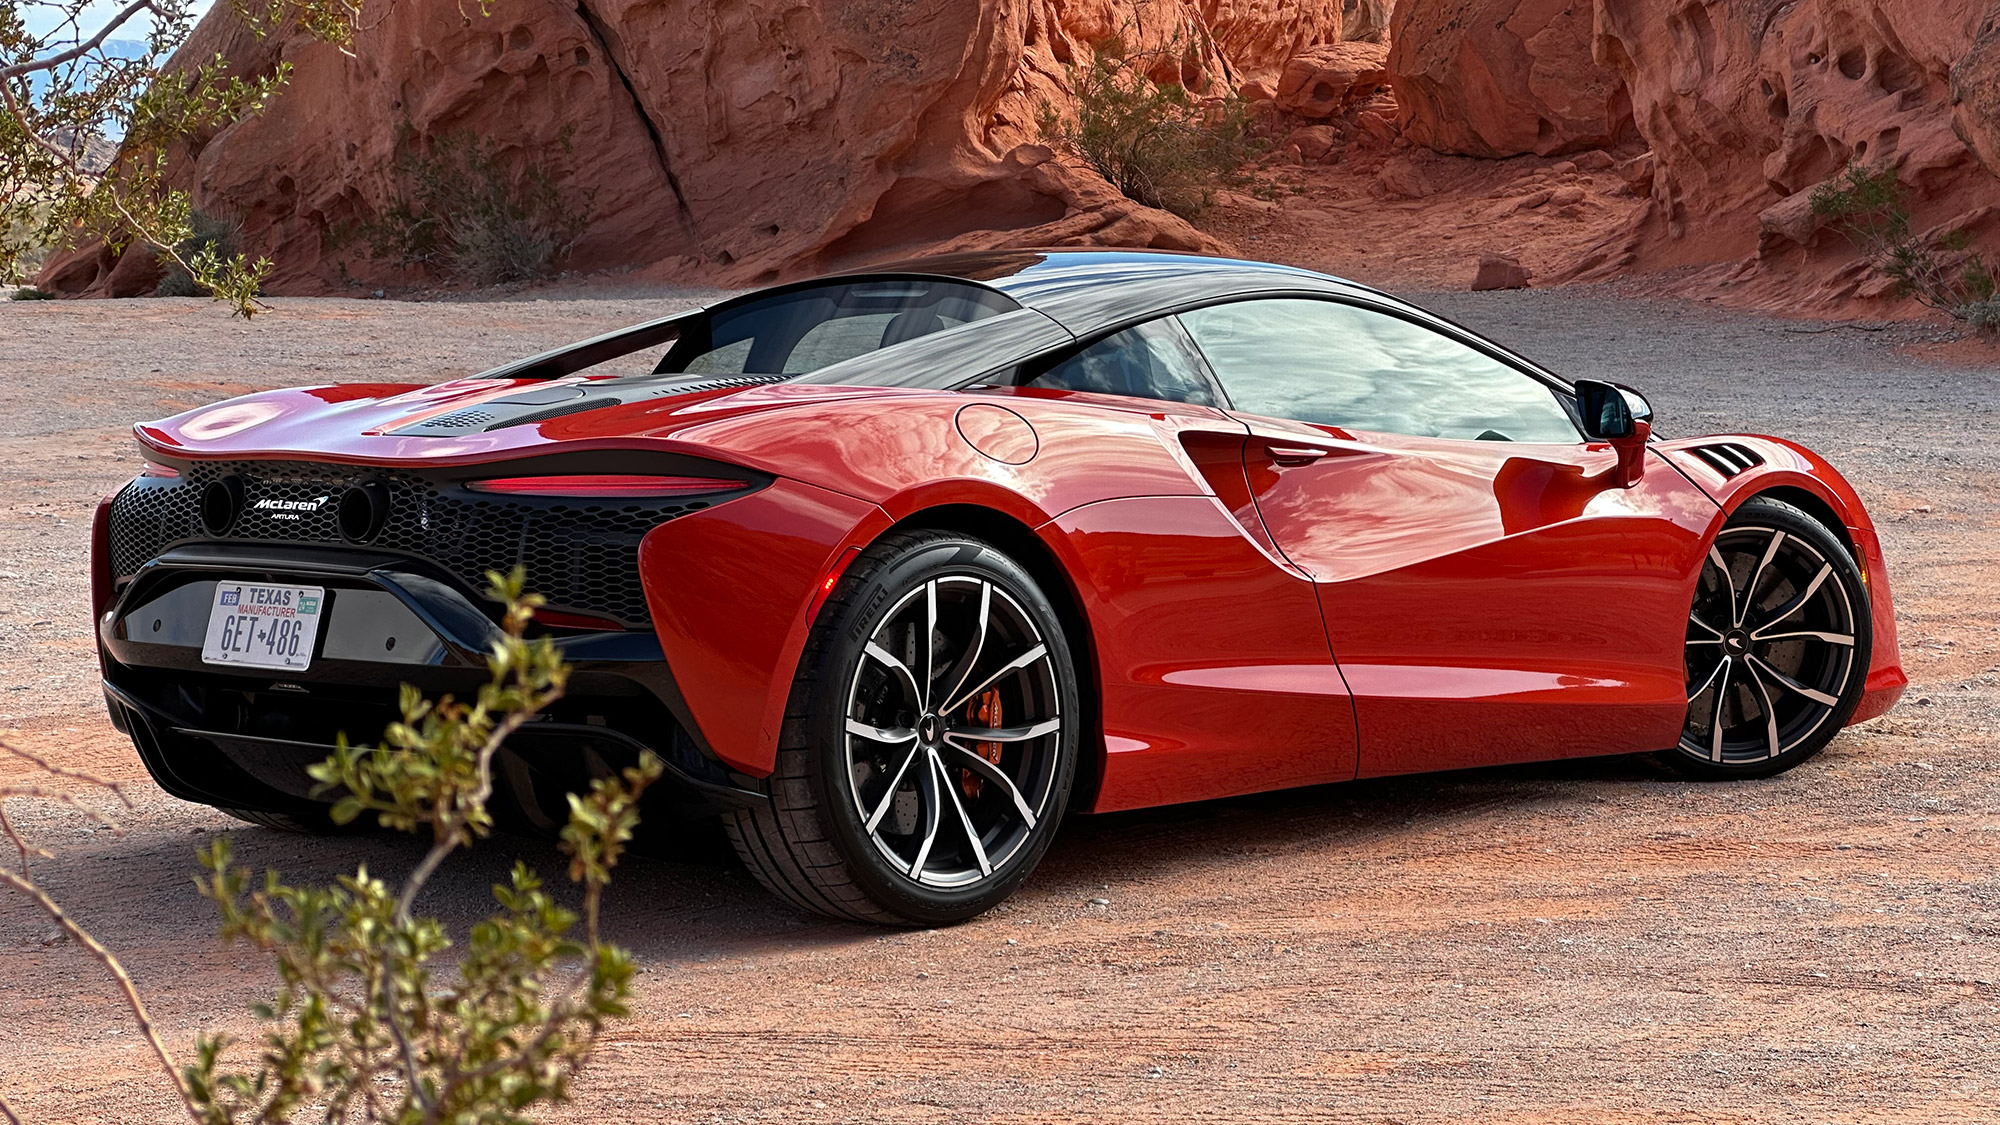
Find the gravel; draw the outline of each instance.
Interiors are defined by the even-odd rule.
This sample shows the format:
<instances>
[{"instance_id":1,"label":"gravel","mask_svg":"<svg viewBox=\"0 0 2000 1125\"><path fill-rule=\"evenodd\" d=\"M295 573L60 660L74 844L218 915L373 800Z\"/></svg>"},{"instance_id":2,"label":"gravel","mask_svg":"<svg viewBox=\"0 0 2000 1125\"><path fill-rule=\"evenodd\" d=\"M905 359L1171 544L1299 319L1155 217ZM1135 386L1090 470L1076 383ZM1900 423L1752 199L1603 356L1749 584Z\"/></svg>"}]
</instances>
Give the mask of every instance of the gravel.
<instances>
[{"instance_id":1,"label":"gravel","mask_svg":"<svg viewBox=\"0 0 2000 1125\"><path fill-rule=\"evenodd\" d=\"M1416 296L1567 373L1632 382L1653 397L1665 433L1756 430L1805 440L1844 466L1882 523L1913 687L1904 705L1785 777L1734 786L1682 783L1629 759L1369 782L1070 822L1038 875L1008 907L952 930L882 933L790 913L726 861L634 861L613 886L605 925L639 960L635 1016L615 1028L562 1120L1150 1120L1922 1122L1999 1119L2000 862L2000 470L1988 430L2000 409L2000 359L1919 325L1832 328L1589 289ZM198 1031L256 1035L247 1004L272 990L269 969L251 952L214 943L211 914L189 887L193 847L230 828L246 861L321 880L361 863L392 876L418 855L403 838L301 840L245 827L155 791L98 710L86 614L85 550L90 506L134 469L128 423L275 383L441 378L677 307L672 298L434 303L287 301L249 326L197 301L0 304L9 481L0 519L0 723L18 741L133 782L122 833L71 809L17 802L10 813L55 854L34 869L83 922L125 953L169 1043L182 1053ZM16 897L0 897L0 1088L27 1120L165 1120L165 1093L94 965ZM458 923L487 908L487 888L517 856L554 872L560 859L543 843L500 839L449 865L426 905Z\"/></svg>"}]
</instances>

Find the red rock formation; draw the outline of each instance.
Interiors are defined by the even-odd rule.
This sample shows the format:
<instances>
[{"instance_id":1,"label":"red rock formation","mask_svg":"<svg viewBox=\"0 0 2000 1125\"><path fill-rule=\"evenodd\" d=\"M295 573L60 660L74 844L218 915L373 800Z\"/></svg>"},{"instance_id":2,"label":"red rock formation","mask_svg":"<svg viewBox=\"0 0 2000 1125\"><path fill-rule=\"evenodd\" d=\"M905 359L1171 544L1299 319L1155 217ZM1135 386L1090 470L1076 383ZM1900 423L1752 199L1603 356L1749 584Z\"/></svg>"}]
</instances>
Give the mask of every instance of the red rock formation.
<instances>
[{"instance_id":1,"label":"red rock formation","mask_svg":"<svg viewBox=\"0 0 2000 1125\"><path fill-rule=\"evenodd\" d=\"M1389 37L1391 17L1396 0L1344 0L1342 37L1350 41L1374 43L1386 43Z\"/></svg>"},{"instance_id":2,"label":"red rock formation","mask_svg":"<svg viewBox=\"0 0 2000 1125\"><path fill-rule=\"evenodd\" d=\"M1954 131L1994 175L2000 175L2000 9L1984 22L1972 48L1953 68L1951 90Z\"/></svg>"},{"instance_id":3,"label":"red rock formation","mask_svg":"<svg viewBox=\"0 0 2000 1125\"><path fill-rule=\"evenodd\" d=\"M1597 0L1597 56L1621 73L1633 99L1638 127L1653 147L1652 210L1623 250L1593 263L1599 270L1732 262L1740 267L1718 279L1735 285L1765 279L1777 303L1801 305L1881 292L1843 239L1819 233L1809 208L1810 190L1853 162L1894 166L1913 194L1919 229L1980 223L1980 207L2000 199L2000 188L1966 145L1994 127L1980 76L1991 63L1973 49L1987 0L1737 0ZM1952 72L1963 59L1958 125L1966 140L1953 132Z\"/></svg>"},{"instance_id":4,"label":"red rock formation","mask_svg":"<svg viewBox=\"0 0 2000 1125\"><path fill-rule=\"evenodd\" d=\"M272 290L295 293L400 279L340 236L389 201L399 144L471 130L515 167L542 166L591 214L587 233L567 263L580 270L652 264L656 277L747 282L940 245L1103 242L1212 250L1221 245L1170 214L1133 207L1036 143L1042 104L1065 104L1065 69L1111 38L1159 55L1191 89L1276 79L1300 49L1339 39L1342 0L1001 0L991 2L755 0L721 6L687 0L514 0L467 24L451 0L402 0L358 39L351 57L292 32L258 42L220 5L202 20L181 58L224 58L248 73L291 62L292 84L264 113L170 153L176 182L189 186L202 209L241 220L244 250L273 258ZM44 275L68 291L107 291L117 259L100 247L60 257Z\"/></svg>"},{"instance_id":5,"label":"red rock formation","mask_svg":"<svg viewBox=\"0 0 2000 1125\"><path fill-rule=\"evenodd\" d=\"M1592 8L1582 0L1402 0L1393 13L1389 64L1400 108L1400 125L1410 141L1440 152L1486 157L1565 153L1612 144L1631 129L1631 107L1618 74L1592 61Z\"/></svg>"},{"instance_id":6,"label":"red rock formation","mask_svg":"<svg viewBox=\"0 0 2000 1125\"><path fill-rule=\"evenodd\" d=\"M1275 96L1276 108L1303 118L1324 119L1340 113L1353 99L1372 96L1389 78L1387 66L1388 47L1372 43L1347 42L1311 48L1293 57L1286 65Z\"/></svg>"}]
</instances>

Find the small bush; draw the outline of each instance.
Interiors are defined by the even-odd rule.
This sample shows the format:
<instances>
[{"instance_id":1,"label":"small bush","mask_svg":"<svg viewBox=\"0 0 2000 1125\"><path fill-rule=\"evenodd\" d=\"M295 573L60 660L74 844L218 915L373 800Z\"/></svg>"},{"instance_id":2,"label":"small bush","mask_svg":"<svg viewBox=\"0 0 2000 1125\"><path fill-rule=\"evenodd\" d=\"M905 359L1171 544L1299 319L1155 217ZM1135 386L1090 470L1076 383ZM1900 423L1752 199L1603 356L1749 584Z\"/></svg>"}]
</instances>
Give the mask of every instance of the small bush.
<instances>
[{"instance_id":1,"label":"small bush","mask_svg":"<svg viewBox=\"0 0 2000 1125\"><path fill-rule=\"evenodd\" d=\"M1051 105L1044 103L1040 125L1045 138L1084 161L1129 199L1191 218L1207 208L1217 185L1236 182L1238 168L1261 154L1265 143L1253 134L1246 103L1234 95L1199 101L1178 84L1152 82L1145 71L1158 52L1128 53L1116 40L1098 49L1088 64L1067 68L1076 104L1075 120L1066 119ZM1165 51L1181 54L1171 44Z\"/></svg>"},{"instance_id":2,"label":"small bush","mask_svg":"<svg viewBox=\"0 0 2000 1125\"><path fill-rule=\"evenodd\" d=\"M566 257L586 228L595 192L577 195L560 187L544 167L529 163L514 177L496 149L472 132L447 135L421 147L406 125L402 156L395 169L400 191L380 217L359 229L372 259L455 283L491 285L546 276ZM568 149L567 130L561 142Z\"/></svg>"},{"instance_id":3,"label":"small bush","mask_svg":"<svg viewBox=\"0 0 2000 1125\"><path fill-rule=\"evenodd\" d=\"M1983 331L2000 331L2000 271L1973 248L1970 232L1955 231L1936 237L1914 233L1907 191L1892 166L1871 169L1855 163L1839 176L1814 188L1809 200L1813 214L1828 221L1897 286L1897 292Z\"/></svg>"},{"instance_id":4,"label":"small bush","mask_svg":"<svg viewBox=\"0 0 2000 1125\"><path fill-rule=\"evenodd\" d=\"M234 258L239 254L237 226L233 223L196 210L189 213L189 236L175 245L173 253L160 252L160 258L167 271L155 288L154 295L162 297L208 297L213 292L195 279L183 262L192 263L209 257Z\"/></svg>"},{"instance_id":5,"label":"small bush","mask_svg":"<svg viewBox=\"0 0 2000 1125\"><path fill-rule=\"evenodd\" d=\"M360 869L327 886L287 886L274 871L257 878L234 862L226 836L201 852L198 888L220 909L222 940L245 943L270 959L280 980L272 1000L255 1008L264 1032L234 1063L226 1036L200 1034L188 1062L179 1064L159 1035L138 989L118 958L80 926L31 878L29 858L50 854L30 846L0 807L0 881L27 896L108 970L192 1125L246 1125L314 1120L389 1125L524 1125L532 1113L567 1101L609 1024L627 1015L633 964L630 954L599 937L599 910L604 890L636 827L641 796L664 768L654 755L569 797L570 817L559 838L581 901L575 909L562 904L524 863L492 889L498 908L455 941L443 922L415 911L416 901L445 858L490 834L493 757L506 738L562 696L570 670L549 641L524 635L541 598L524 593L522 571L489 575L492 597L506 605L503 628L488 653L490 678L471 700L427 699L405 684L400 722L390 725L380 747L354 747L342 738L333 757L308 769L322 791L338 796L331 815L341 823L368 816L388 828L430 837L430 849L399 885ZM116 783L59 766L0 741L0 753L132 804ZM21 796L82 805L75 796L32 779L25 785L0 777L0 802Z\"/></svg>"},{"instance_id":6,"label":"small bush","mask_svg":"<svg viewBox=\"0 0 2000 1125\"><path fill-rule=\"evenodd\" d=\"M8 298L15 301L29 301L50 300L55 298L56 294L31 286L26 286L15 289Z\"/></svg>"}]
</instances>

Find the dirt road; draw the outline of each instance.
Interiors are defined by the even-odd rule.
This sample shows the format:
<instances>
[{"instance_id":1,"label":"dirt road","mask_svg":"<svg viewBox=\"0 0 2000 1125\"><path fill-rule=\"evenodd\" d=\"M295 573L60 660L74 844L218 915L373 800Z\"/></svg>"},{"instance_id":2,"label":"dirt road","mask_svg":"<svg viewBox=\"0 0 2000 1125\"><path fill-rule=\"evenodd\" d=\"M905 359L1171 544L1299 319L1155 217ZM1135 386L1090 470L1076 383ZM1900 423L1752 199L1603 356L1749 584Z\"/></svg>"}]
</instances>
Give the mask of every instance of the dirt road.
<instances>
[{"instance_id":1,"label":"dirt road","mask_svg":"<svg viewBox=\"0 0 2000 1125\"><path fill-rule=\"evenodd\" d=\"M620 872L606 926L642 963L636 1017L616 1031L565 1121L780 1121L1923 1122L2000 1121L2000 448L2000 358L1914 359L1929 330L1856 331L1571 290L1435 297L1432 304L1573 374L1617 378L1648 389L1667 433L1744 428L1806 439L1846 467L1883 525L1913 688L1898 712L1841 737L1824 757L1781 779L1730 786L1683 784L1629 759L1374 782L1071 822L1035 879L1009 907L955 930L887 934L793 914L720 859L637 863ZM132 780L138 806L117 835L73 811L18 805L16 817L59 856L35 870L87 925L124 953L174 1046L202 1030L255 1034L245 1007L271 985L253 954L219 946L189 880L196 845L227 829L244 857L304 880L413 862L408 840L302 841L243 826L155 791L96 707L83 562L90 504L134 469L126 424L260 385L359 378L437 378L664 310L661 300L444 303L288 302L253 326L171 301L0 305L0 459L0 723L24 743ZM95 965L17 897L0 897L0 1090L33 1122L166 1121L169 1104ZM504 839L448 868L429 906L454 921L472 917L515 855L557 869L547 846Z\"/></svg>"}]
</instances>

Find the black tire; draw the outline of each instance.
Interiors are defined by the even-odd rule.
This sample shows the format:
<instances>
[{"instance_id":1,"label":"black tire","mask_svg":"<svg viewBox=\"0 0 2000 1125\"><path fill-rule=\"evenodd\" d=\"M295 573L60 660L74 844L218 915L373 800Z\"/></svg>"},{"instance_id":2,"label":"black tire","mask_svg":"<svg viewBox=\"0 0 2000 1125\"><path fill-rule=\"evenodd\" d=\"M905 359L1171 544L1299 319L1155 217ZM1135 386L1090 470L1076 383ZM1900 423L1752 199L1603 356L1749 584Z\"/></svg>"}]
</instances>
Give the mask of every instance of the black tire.
<instances>
[{"instance_id":1,"label":"black tire","mask_svg":"<svg viewBox=\"0 0 2000 1125\"><path fill-rule=\"evenodd\" d=\"M745 864L772 892L808 910L843 920L910 926L950 924L974 917L1007 898L1038 865L1062 819L1075 775L1080 738L1077 678L1058 614L1026 570L991 544L958 534L923 531L887 535L855 560L822 610L795 675L767 807L734 810L724 818L728 835ZM926 622L931 644L919 653L913 639ZM1007 736L1003 741L976 740L967 731Z\"/></svg>"},{"instance_id":2,"label":"black tire","mask_svg":"<svg viewBox=\"0 0 2000 1125\"><path fill-rule=\"evenodd\" d=\"M1679 745L1658 757L1681 774L1706 781L1765 778L1788 770L1819 753L1846 725L1862 695L1872 652L1871 606L1860 569L1843 541L1810 514L1781 501L1760 496L1744 503L1720 532L1699 581L1687 628L1688 717Z\"/></svg>"}]
</instances>

